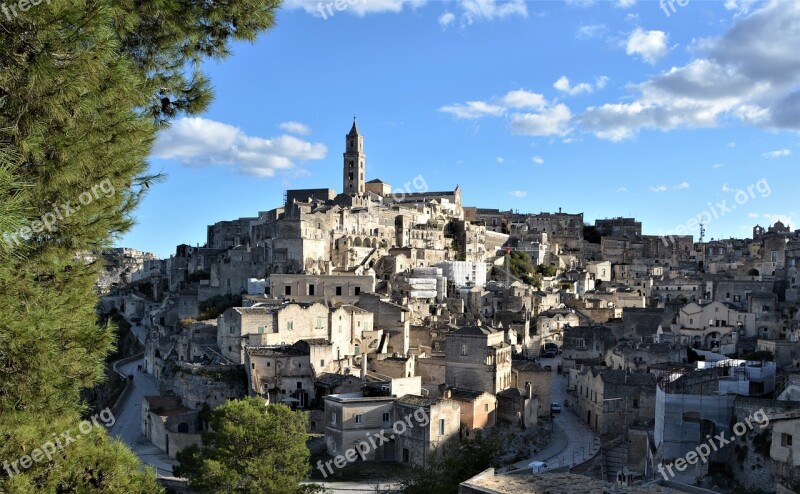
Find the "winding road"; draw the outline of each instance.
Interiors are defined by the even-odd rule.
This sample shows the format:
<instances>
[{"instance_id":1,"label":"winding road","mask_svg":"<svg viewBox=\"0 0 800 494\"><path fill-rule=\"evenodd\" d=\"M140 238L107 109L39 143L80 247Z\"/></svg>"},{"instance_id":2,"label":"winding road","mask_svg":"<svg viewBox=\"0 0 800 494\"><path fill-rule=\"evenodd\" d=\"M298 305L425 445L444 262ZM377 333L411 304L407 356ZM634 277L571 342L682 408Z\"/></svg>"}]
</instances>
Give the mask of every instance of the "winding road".
<instances>
[{"instance_id":1,"label":"winding road","mask_svg":"<svg viewBox=\"0 0 800 494\"><path fill-rule=\"evenodd\" d=\"M147 440L142 433L142 427L141 406L143 397L159 394L157 381L151 375L138 370L139 366L144 367L144 357L137 360L121 366L119 369L123 374L134 375L131 392L118 413L114 424L110 430L110 434L122 440L139 458L142 463L154 467L159 478L175 479L172 473L172 467L176 462L170 458ZM131 330L143 345L146 335L146 329L141 326L133 326Z\"/></svg>"}]
</instances>

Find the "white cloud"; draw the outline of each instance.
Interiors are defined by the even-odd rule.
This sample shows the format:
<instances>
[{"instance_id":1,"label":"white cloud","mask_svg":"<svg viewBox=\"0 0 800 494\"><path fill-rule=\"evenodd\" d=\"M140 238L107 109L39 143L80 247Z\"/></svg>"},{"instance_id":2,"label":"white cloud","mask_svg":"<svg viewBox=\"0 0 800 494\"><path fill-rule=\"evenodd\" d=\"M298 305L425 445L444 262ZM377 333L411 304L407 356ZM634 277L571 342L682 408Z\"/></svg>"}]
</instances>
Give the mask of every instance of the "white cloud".
<instances>
[{"instance_id":1,"label":"white cloud","mask_svg":"<svg viewBox=\"0 0 800 494\"><path fill-rule=\"evenodd\" d=\"M723 167L725 165L718 163L716 163L712 165L713 170L714 169L718 169Z\"/></svg>"},{"instance_id":2,"label":"white cloud","mask_svg":"<svg viewBox=\"0 0 800 494\"><path fill-rule=\"evenodd\" d=\"M540 156L536 156L532 157L532 160L535 164L540 165L544 164L544 159Z\"/></svg>"},{"instance_id":3,"label":"white cloud","mask_svg":"<svg viewBox=\"0 0 800 494\"><path fill-rule=\"evenodd\" d=\"M328 19L339 14L345 13L362 17L368 14L381 13L398 13L403 11L406 6L415 9L427 3L427 0L348 0L343 3L343 8L337 9L335 5L339 2L312 0L284 0L283 7L287 9L301 9L308 13L318 17Z\"/></svg>"},{"instance_id":4,"label":"white cloud","mask_svg":"<svg viewBox=\"0 0 800 494\"><path fill-rule=\"evenodd\" d=\"M569 125L572 115L570 110L565 104L557 104L547 108L541 112L537 113L516 113L511 116L511 127L513 133L534 136L566 135L570 130Z\"/></svg>"},{"instance_id":5,"label":"white cloud","mask_svg":"<svg viewBox=\"0 0 800 494\"><path fill-rule=\"evenodd\" d=\"M635 5L637 0L616 0L614 3L614 7L619 8L629 8Z\"/></svg>"},{"instance_id":6,"label":"white cloud","mask_svg":"<svg viewBox=\"0 0 800 494\"><path fill-rule=\"evenodd\" d=\"M522 190L514 190L507 193L510 195L517 198L524 198L527 194L527 192Z\"/></svg>"},{"instance_id":7,"label":"white cloud","mask_svg":"<svg viewBox=\"0 0 800 494\"><path fill-rule=\"evenodd\" d=\"M607 28L605 24L588 24L579 26L576 32L576 38L580 40L586 40L594 38L600 35L605 32Z\"/></svg>"},{"instance_id":8,"label":"white cloud","mask_svg":"<svg viewBox=\"0 0 800 494\"><path fill-rule=\"evenodd\" d=\"M496 159L497 163L500 164L504 163L505 161L506 160L502 157L498 156Z\"/></svg>"},{"instance_id":9,"label":"white cloud","mask_svg":"<svg viewBox=\"0 0 800 494\"><path fill-rule=\"evenodd\" d=\"M765 158L772 158L787 157L792 154L790 149L785 148L783 149L775 150L768 152L763 153L762 156Z\"/></svg>"},{"instance_id":10,"label":"white cloud","mask_svg":"<svg viewBox=\"0 0 800 494\"><path fill-rule=\"evenodd\" d=\"M554 88L561 92L571 95L576 95L582 93L592 93L596 88L599 89L604 88L609 78L605 76L598 77L596 81L596 87L589 83L580 83L572 85L566 76L561 76L553 85Z\"/></svg>"},{"instance_id":11,"label":"white cloud","mask_svg":"<svg viewBox=\"0 0 800 494\"><path fill-rule=\"evenodd\" d=\"M543 95L520 89L512 91L501 97L495 98L490 101L470 101L463 104L454 104L441 107L439 111L452 114L455 118L472 120L489 116L508 116L512 133L534 136L566 135L570 130L569 126L572 116L570 109L565 104L548 102Z\"/></svg>"},{"instance_id":12,"label":"white cloud","mask_svg":"<svg viewBox=\"0 0 800 494\"><path fill-rule=\"evenodd\" d=\"M547 106L547 102L543 94L535 93L520 89L520 90L511 91L500 99L500 103L508 108L519 109L526 109L539 110L543 109Z\"/></svg>"},{"instance_id":13,"label":"white cloud","mask_svg":"<svg viewBox=\"0 0 800 494\"><path fill-rule=\"evenodd\" d=\"M311 129L308 125L298 122L292 121L280 123L279 128L289 133L299 135L307 135L311 133Z\"/></svg>"},{"instance_id":14,"label":"white cloud","mask_svg":"<svg viewBox=\"0 0 800 494\"><path fill-rule=\"evenodd\" d=\"M595 0L565 0L565 2L568 6L580 8L584 8L589 7L595 4Z\"/></svg>"},{"instance_id":15,"label":"white cloud","mask_svg":"<svg viewBox=\"0 0 800 494\"><path fill-rule=\"evenodd\" d=\"M672 187L674 189L684 190L690 188L690 184L689 183L684 181L685 182L683 182Z\"/></svg>"},{"instance_id":16,"label":"white cloud","mask_svg":"<svg viewBox=\"0 0 800 494\"><path fill-rule=\"evenodd\" d=\"M519 16L525 18L528 16L527 6L524 0L508 0L504 1L496 0L459 0L459 5L463 12L461 20L462 26L466 25L470 25L477 21L490 21L503 19L513 16Z\"/></svg>"},{"instance_id":17,"label":"white cloud","mask_svg":"<svg viewBox=\"0 0 800 494\"><path fill-rule=\"evenodd\" d=\"M800 131L800 59L796 55L796 49L800 44L800 30L786 27L800 25L800 2L769 1L748 15L739 17L725 34L704 44L705 57L696 58L683 66L671 68L641 83L628 86L634 93L632 100L621 103L608 103L588 108L578 119L582 127L601 138L616 140L632 138L642 129L672 130L678 128L713 128L725 121L774 130L785 129Z\"/></svg>"},{"instance_id":18,"label":"white cloud","mask_svg":"<svg viewBox=\"0 0 800 494\"><path fill-rule=\"evenodd\" d=\"M731 148L735 148L736 146L736 145L735 141L732 141L727 144L727 147Z\"/></svg>"},{"instance_id":19,"label":"white cloud","mask_svg":"<svg viewBox=\"0 0 800 494\"><path fill-rule=\"evenodd\" d=\"M639 56L648 63L654 64L661 58L668 53L667 40L667 36L665 32L656 30L649 31L645 31L640 28L636 28L630 35L626 44L626 54L634 56Z\"/></svg>"},{"instance_id":20,"label":"white cloud","mask_svg":"<svg viewBox=\"0 0 800 494\"><path fill-rule=\"evenodd\" d=\"M651 186L650 189L651 191L656 193L663 192L667 191L668 190L667 186L663 185L660 185L656 186Z\"/></svg>"},{"instance_id":21,"label":"white cloud","mask_svg":"<svg viewBox=\"0 0 800 494\"><path fill-rule=\"evenodd\" d=\"M756 213L748 213L748 217L751 218L759 218L760 216L760 214Z\"/></svg>"},{"instance_id":22,"label":"white cloud","mask_svg":"<svg viewBox=\"0 0 800 494\"><path fill-rule=\"evenodd\" d=\"M460 119L477 119L487 115L492 116L499 116L504 114L506 110L504 107L487 103L480 101L471 101L464 104L457 104L441 107L439 111L451 114Z\"/></svg>"},{"instance_id":23,"label":"white cloud","mask_svg":"<svg viewBox=\"0 0 800 494\"><path fill-rule=\"evenodd\" d=\"M443 27L447 27L448 26L454 22L456 17L453 13L449 12L445 12L440 16L438 20L439 24Z\"/></svg>"},{"instance_id":24,"label":"white cloud","mask_svg":"<svg viewBox=\"0 0 800 494\"><path fill-rule=\"evenodd\" d=\"M758 0L726 0L724 3L724 7L728 10L736 10L736 16L748 13L750 9Z\"/></svg>"},{"instance_id":25,"label":"white cloud","mask_svg":"<svg viewBox=\"0 0 800 494\"><path fill-rule=\"evenodd\" d=\"M293 168L299 162L324 159L327 152L326 146L320 143L307 142L293 136L283 135L269 139L247 135L239 128L223 123L198 117L178 119L171 127L159 135L152 152L153 157L164 159L176 159L188 166L224 165L232 167L245 174L263 177L272 177L276 170L285 170Z\"/></svg>"},{"instance_id":26,"label":"white cloud","mask_svg":"<svg viewBox=\"0 0 800 494\"><path fill-rule=\"evenodd\" d=\"M629 190L625 187L620 187L615 191L618 193L624 193L628 191Z\"/></svg>"}]
</instances>

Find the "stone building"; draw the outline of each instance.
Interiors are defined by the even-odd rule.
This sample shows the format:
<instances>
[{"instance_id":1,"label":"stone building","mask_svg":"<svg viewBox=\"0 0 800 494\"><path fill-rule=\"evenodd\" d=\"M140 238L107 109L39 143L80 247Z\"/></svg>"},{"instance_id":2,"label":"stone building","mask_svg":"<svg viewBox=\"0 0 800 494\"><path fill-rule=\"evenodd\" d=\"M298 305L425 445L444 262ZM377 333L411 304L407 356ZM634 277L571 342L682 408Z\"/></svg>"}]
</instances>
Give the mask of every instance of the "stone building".
<instances>
[{"instance_id":1,"label":"stone building","mask_svg":"<svg viewBox=\"0 0 800 494\"><path fill-rule=\"evenodd\" d=\"M390 396L364 396L361 392L324 396L325 412L325 439L328 453L332 456L342 455L351 449L358 451L360 460L374 460L395 461L396 444L393 439L374 448L369 443L369 436L376 437L384 433L387 438L392 434L394 404L396 397Z\"/></svg>"},{"instance_id":2,"label":"stone building","mask_svg":"<svg viewBox=\"0 0 800 494\"><path fill-rule=\"evenodd\" d=\"M521 360L513 360L512 365L511 377L512 379L512 387L518 390L524 396L528 396L529 392L531 397L538 397L537 416L549 416L552 392L552 383L553 373L534 362Z\"/></svg>"},{"instance_id":3,"label":"stone building","mask_svg":"<svg viewBox=\"0 0 800 494\"><path fill-rule=\"evenodd\" d=\"M201 443L197 412L184 408L176 396L146 396L142 398L141 413L141 430L146 439L160 450L174 459L176 454L182 449L191 445L197 445Z\"/></svg>"},{"instance_id":4,"label":"stone building","mask_svg":"<svg viewBox=\"0 0 800 494\"><path fill-rule=\"evenodd\" d=\"M286 303L279 306L261 307L236 307L228 309L218 318L217 344L222 355L234 362L240 364L244 361L245 346L290 345L302 339L326 339L330 338L328 317L329 309L321 304Z\"/></svg>"},{"instance_id":5,"label":"stone building","mask_svg":"<svg viewBox=\"0 0 800 494\"><path fill-rule=\"evenodd\" d=\"M477 391L484 391L495 394L511 386L511 346L504 341L504 332L475 326L467 326L452 332L447 335L445 356L446 360L446 384L451 387L458 388L473 389Z\"/></svg>"},{"instance_id":6,"label":"stone building","mask_svg":"<svg viewBox=\"0 0 800 494\"><path fill-rule=\"evenodd\" d=\"M397 449L397 459L403 463L425 467L433 455L445 453L448 448L454 447L458 444L461 419L461 410L458 404L452 400L444 398L437 399L415 395L405 395L395 400L393 416L396 424L402 423L407 424L403 433L394 435ZM395 425L395 433L402 427Z\"/></svg>"},{"instance_id":7,"label":"stone building","mask_svg":"<svg viewBox=\"0 0 800 494\"><path fill-rule=\"evenodd\" d=\"M294 274L274 274L269 277L269 287L266 294L273 297L297 302L310 303L337 304L351 304L358 303L361 293L375 293L375 279L373 275L356 275L346 274L324 275Z\"/></svg>"},{"instance_id":8,"label":"stone building","mask_svg":"<svg viewBox=\"0 0 800 494\"><path fill-rule=\"evenodd\" d=\"M448 388L442 394L445 398L454 400L459 405L461 412L460 417L462 438L473 438L475 429L487 429L495 427L498 417L497 411L498 401L495 395L487 392L460 388Z\"/></svg>"},{"instance_id":9,"label":"stone building","mask_svg":"<svg viewBox=\"0 0 800 494\"><path fill-rule=\"evenodd\" d=\"M655 414L655 396L656 380L654 375L647 373L640 373L591 367L577 373L575 395L571 400L576 414L599 434L620 434L629 428L636 421L653 421Z\"/></svg>"}]
</instances>

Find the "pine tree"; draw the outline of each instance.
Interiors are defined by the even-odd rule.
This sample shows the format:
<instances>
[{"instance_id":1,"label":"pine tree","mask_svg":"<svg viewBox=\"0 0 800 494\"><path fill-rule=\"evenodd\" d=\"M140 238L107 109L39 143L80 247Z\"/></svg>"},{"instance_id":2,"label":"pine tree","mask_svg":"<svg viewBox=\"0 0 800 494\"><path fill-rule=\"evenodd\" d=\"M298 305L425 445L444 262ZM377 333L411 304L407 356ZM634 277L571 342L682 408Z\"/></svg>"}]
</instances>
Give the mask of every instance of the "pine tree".
<instances>
[{"instance_id":1,"label":"pine tree","mask_svg":"<svg viewBox=\"0 0 800 494\"><path fill-rule=\"evenodd\" d=\"M296 412L282 404L265 406L264 400L256 398L249 398L242 400L229 402L213 410L210 426L211 431L203 435L203 447L192 446L181 451L177 455L180 465L174 469L174 474L189 478L189 487L203 494L229 494L238 492L252 494L288 494L304 492L303 487L299 484L307 475L309 467L309 451L305 444L307 419L303 412Z\"/></svg>"},{"instance_id":2,"label":"pine tree","mask_svg":"<svg viewBox=\"0 0 800 494\"><path fill-rule=\"evenodd\" d=\"M280 0L169 1L149 0L49 0L22 10L0 12L0 143L9 149L0 162L0 339L0 461L12 462L66 431L76 429L86 408L79 397L82 388L92 387L104 378L104 358L113 350L115 329L98 325L95 310L98 300L93 288L101 266L82 262L77 253L104 249L133 225L132 213L153 177L147 174L147 156L158 132L177 116L201 113L209 103L213 92L199 65L204 58L227 56L234 40L251 40L272 26ZM0 468L0 492L159 492L152 472L139 472L137 458L98 428L65 448L51 460L38 462L17 474Z\"/></svg>"}]
</instances>

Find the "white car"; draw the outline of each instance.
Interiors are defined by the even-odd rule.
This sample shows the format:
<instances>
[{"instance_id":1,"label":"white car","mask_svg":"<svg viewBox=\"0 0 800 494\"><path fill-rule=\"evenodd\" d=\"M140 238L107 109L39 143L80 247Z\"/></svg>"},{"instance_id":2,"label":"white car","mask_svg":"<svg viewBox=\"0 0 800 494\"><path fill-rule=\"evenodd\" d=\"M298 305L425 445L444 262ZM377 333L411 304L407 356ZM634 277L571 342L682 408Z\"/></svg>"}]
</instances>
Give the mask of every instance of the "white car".
<instances>
[{"instance_id":1,"label":"white car","mask_svg":"<svg viewBox=\"0 0 800 494\"><path fill-rule=\"evenodd\" d=\"M539 461L534 461L530 463L529 464L529 468L531 468L533 474L543 473L544 472L548 469L548 465L546 463Z\"/></svg>"}]
</instances>

